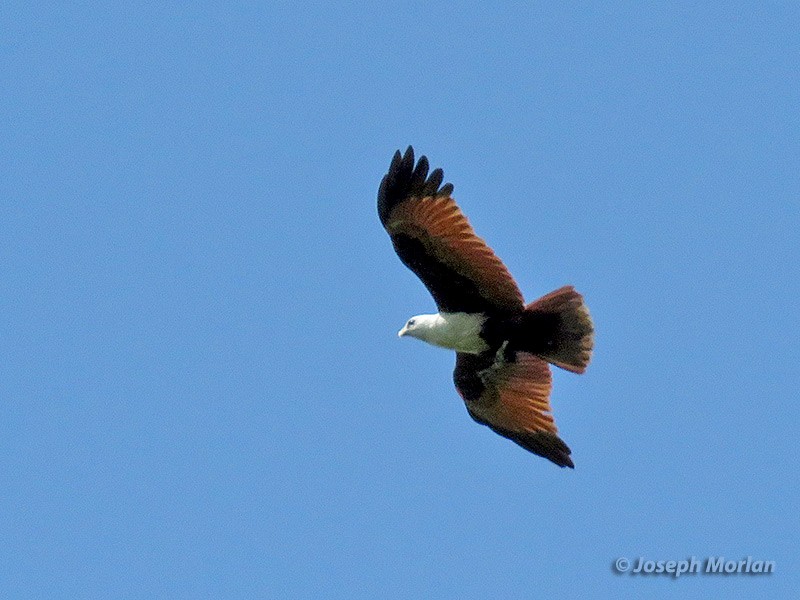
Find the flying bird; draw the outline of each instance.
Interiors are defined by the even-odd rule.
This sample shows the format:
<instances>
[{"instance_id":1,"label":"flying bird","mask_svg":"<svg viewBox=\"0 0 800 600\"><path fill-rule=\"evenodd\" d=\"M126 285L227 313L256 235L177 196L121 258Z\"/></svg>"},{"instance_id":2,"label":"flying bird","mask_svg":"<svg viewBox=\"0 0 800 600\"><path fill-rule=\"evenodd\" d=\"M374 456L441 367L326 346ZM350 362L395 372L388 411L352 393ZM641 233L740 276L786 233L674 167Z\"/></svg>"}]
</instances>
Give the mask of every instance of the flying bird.
<instances>
[{"instance_id":1,"label":"flying bird","mask_svg":"<svg viewBox=\"0 0 800 600\"><path fill-rule=\"evenodd\" d=\"M545 458L562 467L574 468L570 449L558 435L550 404L552 382L550 364L575 373L583 373L589 363L593 346L593 323L582 297L572 286L562 287L527 305L516 283L505 266L484 241L478 237L452 197L453 184L443 183L443 170L437 169L428 174L429 164L425 155L415 164L413 147L409 146L404 155L397 151L380 185L377 204L380 221L390 236L395 250L402 262L418 276L432 295L439 313L418 315L408 320L397 335L413 337L434 345L457 351L453 381L472 418L529 451Z\"/></svg>"}]
</instances>

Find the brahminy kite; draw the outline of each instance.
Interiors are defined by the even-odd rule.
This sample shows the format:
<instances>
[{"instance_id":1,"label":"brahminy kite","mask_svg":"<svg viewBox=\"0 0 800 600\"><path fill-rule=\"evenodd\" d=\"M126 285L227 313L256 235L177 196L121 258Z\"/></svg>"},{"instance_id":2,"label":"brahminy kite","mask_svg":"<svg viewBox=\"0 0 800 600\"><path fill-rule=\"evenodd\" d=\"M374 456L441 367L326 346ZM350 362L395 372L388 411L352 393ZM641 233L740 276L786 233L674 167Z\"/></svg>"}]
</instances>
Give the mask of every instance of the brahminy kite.
<instances>
[{"instance_id":1,"label":"brahminy kite","mask_svg":"<svg viewBox=\"0 0 800 600\"><path fill-rule=\"evenodd\" d=\"M378 214L402 262L418 276L434 298L439 313L420 315L410 318L397 335L414 337L434 345L457 351L453 379L471 417L524 448L562 467L574 468L570 449L558 435L550 407L551 375L549 363L578 374L583 373L589 363L593 346L593 324L582 296L571 286L562 287L527 305L516 283L503 263L474 231L452 197L453 184L442 185L443 171L439 168L428 174L429 164L425 155L415 164L413 148L409 146L404 155L397 151L380 185L378 196Z\"/></svg>"}]
</instances>

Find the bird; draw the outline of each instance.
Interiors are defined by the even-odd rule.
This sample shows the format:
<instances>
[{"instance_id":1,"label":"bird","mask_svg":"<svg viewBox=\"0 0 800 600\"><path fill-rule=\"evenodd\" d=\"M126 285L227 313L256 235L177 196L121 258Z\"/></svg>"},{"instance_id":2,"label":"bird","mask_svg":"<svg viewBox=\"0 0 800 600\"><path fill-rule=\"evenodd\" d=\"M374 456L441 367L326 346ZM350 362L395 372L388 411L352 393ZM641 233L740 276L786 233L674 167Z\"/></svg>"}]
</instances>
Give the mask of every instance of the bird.
<instances>
[{"instance_id":1,"label":"bird","mask_svg":"<svg viewBox=\"0 0 800 600\"><path fill-rule=\"evenodd\" d=\"M552 380L550 364L580 375L590 362L594 344L594 325L583 297L571 286L563 286L528 304L506 266L474 230L452 196L453 184L444 182L443 170L438 168L429 173L428 157L422 155L416 163L412 145L402 155L398 149L380 184L377 199L378 216L402 262L417 275L432 296L439 312L411 317L397 334L457 352L453 380L471 418L525 449L561 467L575 468L570 449L558 434L550 403Z\"/></svg>"}]
</instances>

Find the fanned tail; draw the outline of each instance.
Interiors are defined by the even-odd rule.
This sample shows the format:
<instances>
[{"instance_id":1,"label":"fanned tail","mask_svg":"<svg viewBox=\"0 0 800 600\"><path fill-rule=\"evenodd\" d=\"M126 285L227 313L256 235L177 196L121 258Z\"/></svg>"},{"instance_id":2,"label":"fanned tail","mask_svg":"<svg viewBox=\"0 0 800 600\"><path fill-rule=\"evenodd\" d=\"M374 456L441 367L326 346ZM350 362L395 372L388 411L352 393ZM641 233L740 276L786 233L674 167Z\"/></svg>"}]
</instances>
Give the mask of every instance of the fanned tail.
<instances>
[{"instance_id":1,"label":"fanned tail","mask_svg":"<svg viewBox=\"0 0 800 600\"><path fill-rule=\"evenodd\" d=\"M520 327L516 333L516 349L535 354L554 365L576 373L583 373L590 362L594 339L594 330L591 318L582 296L571 286L564 286L527 305L523 313Z\"/></svg>"}]
</instances>

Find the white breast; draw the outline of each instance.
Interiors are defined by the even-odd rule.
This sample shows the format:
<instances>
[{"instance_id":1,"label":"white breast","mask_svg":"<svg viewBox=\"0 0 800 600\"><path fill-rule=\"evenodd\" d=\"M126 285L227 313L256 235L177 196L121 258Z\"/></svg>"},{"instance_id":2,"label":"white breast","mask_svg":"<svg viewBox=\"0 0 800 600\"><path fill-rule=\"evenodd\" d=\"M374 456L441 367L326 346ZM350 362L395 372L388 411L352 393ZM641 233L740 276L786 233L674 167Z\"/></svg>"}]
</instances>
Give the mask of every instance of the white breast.
<instances>
[{"instance_id":1,"label":"white breast","mask_svg":"<svg viewBox=\"0 0 800 600\"><path fill-rule=\"evenodd\" d=\"M479 313L438 313L432 321L430 328L426 333L425 340L432 344L466 353L476 354L488 349L488 345L480 336L480 332L486 317Z\"/></svg>"}]
</instances>

